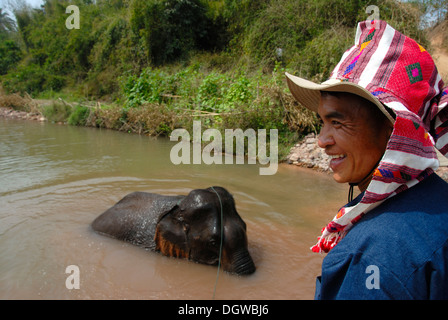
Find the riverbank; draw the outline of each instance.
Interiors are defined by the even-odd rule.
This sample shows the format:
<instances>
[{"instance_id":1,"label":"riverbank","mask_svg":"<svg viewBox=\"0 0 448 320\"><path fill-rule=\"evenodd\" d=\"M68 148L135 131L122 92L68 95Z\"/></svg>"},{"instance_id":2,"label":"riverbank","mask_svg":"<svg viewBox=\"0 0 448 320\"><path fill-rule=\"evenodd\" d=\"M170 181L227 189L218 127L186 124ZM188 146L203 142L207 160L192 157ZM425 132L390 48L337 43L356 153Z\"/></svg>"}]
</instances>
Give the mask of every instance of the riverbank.
<instances>
[{"instance_id":1,"label":"riverbank","mask_svg":"<svg viewBox=\"0 0 448 320\"><path fill-rule=\"evenodd\" d=\"M314 133L310 133L292 147L285 161L290 164L313 169L324 172L331 172L329 165L330 157L323 151L325 150L317 146L317 135Z\"/></svg>"},{"instance_id":2,"label":"riverbank","mask_svg":"<svg viewBox=\"0 0 448 320\"><path fill-rule=\"evenodd\" d=\"M0 117L2 117L10 119L31 120L35 121L39 121L43 122L48 120L41 114L36 112L27 112L23 111L15 110L11 108L0 107Z\"/></svg>"},{"instance_id":3,"label":"riverbank","mask_svg":"<svg viewBox=\"0 0 448 320\"><path fill-rule=\"evenodd\" d=\"M285 159L280 159L280 162L288 163L289 164L331 174L331 170L329 164L330 159L323 149L318 146L317 141L317 135L314 133L310 133L291 147L289 153ZM38 121L44 122L48 120L38 111L30 112L20 111L5 107L0 107L0 116L9 119L14 119ZM448 181L448 166L442 166L435 172L445 180Z\"/></svg>"}]
</instances>

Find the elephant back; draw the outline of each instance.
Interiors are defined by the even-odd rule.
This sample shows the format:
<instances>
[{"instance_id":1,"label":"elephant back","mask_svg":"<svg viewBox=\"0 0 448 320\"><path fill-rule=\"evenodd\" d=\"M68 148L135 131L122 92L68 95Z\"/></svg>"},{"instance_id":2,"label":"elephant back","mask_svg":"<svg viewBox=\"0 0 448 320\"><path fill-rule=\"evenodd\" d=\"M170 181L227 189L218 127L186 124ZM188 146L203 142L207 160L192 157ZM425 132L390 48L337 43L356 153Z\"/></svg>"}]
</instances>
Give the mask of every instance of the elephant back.
<instances>
[{"instance_id":1,"label":"elephant back","mask_svg":"<svg viewBox=\"0 0 448 320\"><path fill-rule=\"evenodd\" d=\"M155 246L154 238L157 224L161 216L171 209L185 197L183 196L166 196L152 193L140 192L134 192L127 195L122 199L95 219L91 225L94 230L99 233L140 246L154 250Z\"/></svg>"}]
</instances>

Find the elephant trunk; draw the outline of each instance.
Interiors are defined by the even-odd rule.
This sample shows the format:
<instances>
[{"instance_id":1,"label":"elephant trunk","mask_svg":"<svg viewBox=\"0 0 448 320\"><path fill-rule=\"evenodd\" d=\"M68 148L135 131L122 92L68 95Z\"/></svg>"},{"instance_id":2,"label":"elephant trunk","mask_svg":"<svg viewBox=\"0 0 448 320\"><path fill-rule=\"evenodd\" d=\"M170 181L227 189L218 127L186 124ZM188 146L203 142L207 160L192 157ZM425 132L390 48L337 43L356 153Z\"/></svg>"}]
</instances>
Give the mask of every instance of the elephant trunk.
<instances>
[{"instance_id":1,"label":"elephant trunk","mask_svg":"<svg viewBox=\"0 0 448 320\"><path fill-rule=\"evenodd\" d=\"M223 267L226 271L240 275L247 275L251 274L255 272L255 266L253 261L247 249L243 249L238 251L233 254L228 264L224 264Z\"/></svg>"}]
</instances>

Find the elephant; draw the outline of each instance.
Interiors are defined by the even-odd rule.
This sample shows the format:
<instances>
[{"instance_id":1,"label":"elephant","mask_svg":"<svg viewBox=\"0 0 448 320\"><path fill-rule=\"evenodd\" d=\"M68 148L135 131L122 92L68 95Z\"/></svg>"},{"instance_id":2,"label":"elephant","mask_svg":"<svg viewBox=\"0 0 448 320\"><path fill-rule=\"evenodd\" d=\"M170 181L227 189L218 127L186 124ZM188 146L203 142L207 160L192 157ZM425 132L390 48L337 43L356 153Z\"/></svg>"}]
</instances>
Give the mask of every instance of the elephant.
<instances>
[{"instance_id":1,"label":"elephant","mask_svg":"<svg viewBox=\"0 0 448 320\"><path fill-rule=\"evenodd\" d=\"M217 265L221 256L220 264L224 271L232 274L247 275L254 273L256 268L248 249L248 243L246 231L246 224L237 212L233 196L224 188L215 186L205 189L194 189L187 195L170 196L144 192L134 192L127 195L113 206L97 217L91 224L92 229L100 234L109 236L172 257L182 258L199 263L210 265Z\"/></svg>"}]
</instances>

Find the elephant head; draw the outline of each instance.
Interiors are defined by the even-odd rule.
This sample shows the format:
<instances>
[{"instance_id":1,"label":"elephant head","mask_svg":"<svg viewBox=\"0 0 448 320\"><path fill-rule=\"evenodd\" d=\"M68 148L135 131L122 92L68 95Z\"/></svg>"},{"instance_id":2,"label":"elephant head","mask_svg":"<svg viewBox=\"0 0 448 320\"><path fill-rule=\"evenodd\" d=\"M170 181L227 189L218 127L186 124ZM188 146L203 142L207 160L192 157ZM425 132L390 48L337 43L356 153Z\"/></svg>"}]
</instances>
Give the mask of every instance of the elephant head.
<instances>
[{"instance_id":1,"label":"elephant head","mask_svg":"<svg viewBox=\"0 0 448 320\"><path fill-rule=\"evenodd\" d=\"M207 189L197 189L192 191L170 210L160 216L156 229L155 238L156 250L169 256L183 257L196 262L211 265L217 265L221 255L221 266L225 271L242 275L252 273L256 270L247 246L246 225L236 210L233 197L222 187L212 187Z\"/></svg>"}]
</instances>

